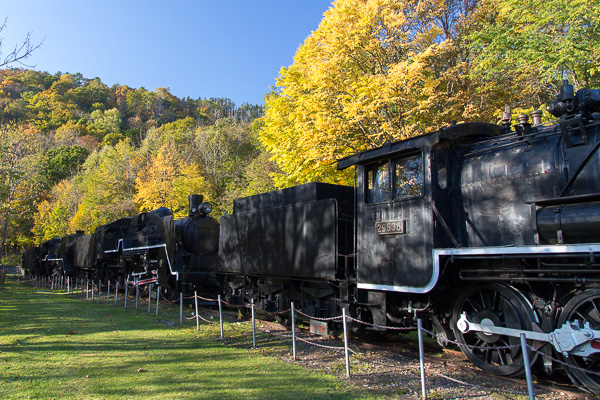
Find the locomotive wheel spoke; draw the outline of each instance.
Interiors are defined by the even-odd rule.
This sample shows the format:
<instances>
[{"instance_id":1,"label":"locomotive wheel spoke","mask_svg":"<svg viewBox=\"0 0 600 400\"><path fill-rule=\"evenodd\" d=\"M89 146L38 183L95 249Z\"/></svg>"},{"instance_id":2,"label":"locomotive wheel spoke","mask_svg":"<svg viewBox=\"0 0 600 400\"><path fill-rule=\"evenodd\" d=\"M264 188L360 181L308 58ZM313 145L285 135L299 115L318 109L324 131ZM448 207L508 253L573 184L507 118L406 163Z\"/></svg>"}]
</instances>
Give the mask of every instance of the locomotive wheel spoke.
<instances>
[{"instance_id":1,"label":"locomotive wheel spoke","mask_svg":"<svg viewBox=\"0 0 600 400\"><path fill-rule=\"evenodd\" d=\"M580 293L573 297L566 305L561 313L556 327L560 328L568 321L573 321L578 320L584 322L589 322L593 329L600 329L600 289L591 289ZM580 368L596 372L600 372L600 356L594 355L587 357L583 357L572 355L566 357L560 353L559 356L566 364L573 365L575 368L564 367L568 374L575 384L600 395L600 376L593 374L589 374L576 368Z\"/></svg>"},{"instance_id":2,"label":"locomotive wheel spoke","mask_svg":"<svg viewBox=\"0 0 600 400\"><path fill-rule=\"evenodd\" d=\"M511 376L518 375L524 372L523 356L519 344L519 339L498 334L485 334L481 332L468 332L463 334L456 326L456 322L464 312L476 323L493 326L499 326L517 329L531 330L535 317L531 306L524 296L511 286L500 283L474 284L462 291L455 303L452 327L464 353L473 363L488 373L505 376ZM529 352L531 363L535 361L535 353Z\"/></svg>"}]
</instances>

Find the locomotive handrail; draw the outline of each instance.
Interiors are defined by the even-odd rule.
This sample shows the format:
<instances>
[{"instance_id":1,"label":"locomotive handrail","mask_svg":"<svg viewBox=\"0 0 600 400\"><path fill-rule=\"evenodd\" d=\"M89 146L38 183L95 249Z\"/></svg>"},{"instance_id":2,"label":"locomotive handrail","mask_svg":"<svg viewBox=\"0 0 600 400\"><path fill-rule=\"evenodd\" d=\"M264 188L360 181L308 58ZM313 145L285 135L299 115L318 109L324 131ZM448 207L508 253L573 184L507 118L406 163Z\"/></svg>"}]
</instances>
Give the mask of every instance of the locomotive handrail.
<instances>
[{"instance_id":1,"label":"locomotive handrail","mask_svg":"<svg viewBox=\"0 0 600 400\"><path fill-rule=\"evenodd\" d=\"M121 248L122 252L129 251L145 250L159 248L164 248L166 256L167 262L171 275L176 276L176 280L179 280L179 272L175 271L174 273L171 263L168 250L167 248L167 244L165 243L157 245L134 247L125 248L123 245L123 239L119 239L117 249L113 250L105 250L104 253L114 253L119 251L119 247Z\"/></svg>"}]
</instances>

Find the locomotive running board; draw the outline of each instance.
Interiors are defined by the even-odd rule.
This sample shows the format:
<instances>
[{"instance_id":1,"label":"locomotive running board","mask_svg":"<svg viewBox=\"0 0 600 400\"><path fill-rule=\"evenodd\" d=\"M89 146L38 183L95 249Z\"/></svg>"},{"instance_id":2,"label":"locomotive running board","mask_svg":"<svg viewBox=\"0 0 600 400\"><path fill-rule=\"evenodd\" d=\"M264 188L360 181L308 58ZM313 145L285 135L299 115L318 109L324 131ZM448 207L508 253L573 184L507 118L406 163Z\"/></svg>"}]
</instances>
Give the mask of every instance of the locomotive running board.
<instances>
[{"instance_id":1,"label":"locomotive running board","mask_svg":"<svg viewBox=\"0 0 600 400\"><path fill-rule=\"evenodd\" d=\"M475 332L480 332L487 336L491 336L495 334L519 338L521 334L525 335L526 339L537 341L546 342L552 344L558 353L562 354L566 357L570 355L585 357L595 353L600 353L600 330L596 330L592 328L589 322L582 323L580 320L566 322L563 326L549 333L536 332L510 328L495 326L491 320L483 320L479 324L472 322L467 314L463 313L457 323L457 327L462 333Z\"/></svg>"},{"instance_id":2,"label":"locomotive running board","mask_svg":"<svg viewBox=\"0 0 600 400\"><path fill-rule=\"evenodd\" d=\"M486 247L435 249L432 252L432 261L433 267L430 281L423 287L406 286L365 283L357 283L357 288L362 289L408 293L427 293L433 289L436 285L440 274L440 259L443 257L476 257L498 255L513 255L534 256L557 255L561 254L570 255L578 254L583 255L589 255L592 259L595 253L600 253L600 244L584 244L580 245L558 245L524 246Z\"/></svg>"}]
</instances>

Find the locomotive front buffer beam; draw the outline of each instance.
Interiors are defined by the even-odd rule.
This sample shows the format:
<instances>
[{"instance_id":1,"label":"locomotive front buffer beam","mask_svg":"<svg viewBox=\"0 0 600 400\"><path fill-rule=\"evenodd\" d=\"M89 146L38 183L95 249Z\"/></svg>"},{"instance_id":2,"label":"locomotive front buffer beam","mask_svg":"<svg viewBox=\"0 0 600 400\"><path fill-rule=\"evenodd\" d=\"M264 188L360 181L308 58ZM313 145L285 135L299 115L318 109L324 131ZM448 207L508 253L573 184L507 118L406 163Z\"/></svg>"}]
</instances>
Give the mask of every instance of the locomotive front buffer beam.
<instances>
[{"instance_id":1,"label":"locomotive front buffer beam","mask_svg":"<svg viewBox=\"0 0 600 400\"><path fill-rule=\"evenodd\" d=\"M592 328L589 322L583 323L577 320L573 321L569 321L559 328L549 333L526 331L517 329L495 326L491 320L484 319L479 323L472 322L467 314L463 313L461 317L457 322L457 327L462 333L473 332L480 332L484 335L488 336L495 335L502 335L519 338L521 334L525 334L526 338L530 340L549 343L553 345L557 352L565 356L574 355L584 357L589 356L595 353L600 353L600 330L596 330Z\"/></svg>"}]
</instances>

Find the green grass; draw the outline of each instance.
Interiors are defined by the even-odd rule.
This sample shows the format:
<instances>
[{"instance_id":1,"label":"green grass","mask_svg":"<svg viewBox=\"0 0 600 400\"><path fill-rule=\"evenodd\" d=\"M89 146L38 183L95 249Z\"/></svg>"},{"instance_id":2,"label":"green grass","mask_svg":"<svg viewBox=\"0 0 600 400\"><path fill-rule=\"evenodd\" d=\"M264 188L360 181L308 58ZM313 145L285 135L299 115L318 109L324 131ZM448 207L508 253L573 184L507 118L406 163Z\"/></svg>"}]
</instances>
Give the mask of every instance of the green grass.
<instances>
[{"instance_id":1,"label":"green grass","mask_svg":"<svg viewBox=\"0 0 600 400\"><path fill-rule=\"evenodd\" d=\"M71 298L67 295L34 288L23 283L7 281L4 290L0 290L0 399L153 399L328 399L371 398L371 394L350 386L346 380L314 372L297 365L286 363L274 357L265 349L251 350L251 332L240 333L240 326L235 323L226 326L226 334L238 337L224 342L216 339L219 335L219 325L203 325L202 331L196 332L195 327L175 328L159 323L157 319L145 313L143 307L139 311ZM246 341L245 347L239 344L242 339Z\"/></svg>"}]
</instances>

